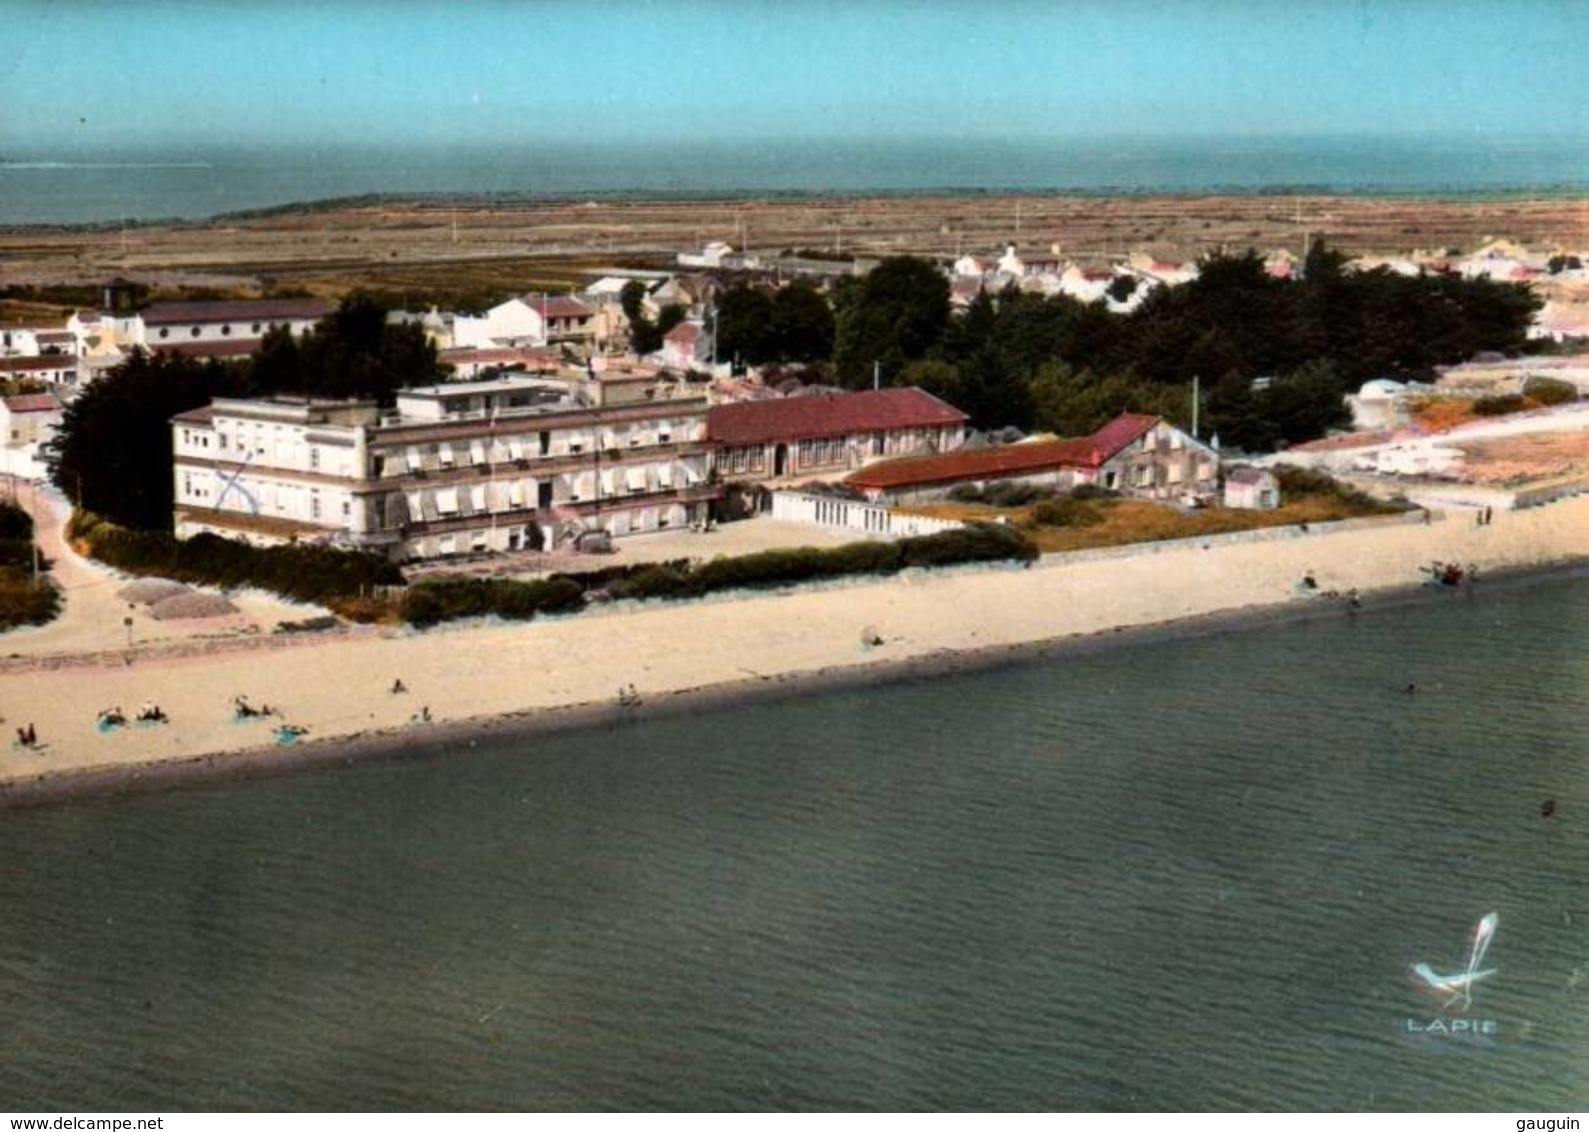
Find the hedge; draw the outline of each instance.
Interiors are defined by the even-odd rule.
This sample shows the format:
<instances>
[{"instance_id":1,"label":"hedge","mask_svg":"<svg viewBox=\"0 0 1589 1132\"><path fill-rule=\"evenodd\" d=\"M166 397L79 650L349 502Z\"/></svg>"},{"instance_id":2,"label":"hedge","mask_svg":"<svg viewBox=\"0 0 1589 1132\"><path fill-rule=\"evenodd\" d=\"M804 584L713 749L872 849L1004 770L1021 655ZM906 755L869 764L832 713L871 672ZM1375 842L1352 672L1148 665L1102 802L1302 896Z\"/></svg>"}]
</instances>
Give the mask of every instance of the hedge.
<instances>
[{"instance_id":1,"label":"hedge","mask_svg":"<svg viewBox=\"0 0 1589 1132\"><path fill-rule=\"evenodd\" d=\"M529 620L538 614L576 611L585 605L585 590L569 578L550 578L541 581L521 582L498 579L451 579L420 582L410 586L402 602L401 613L407 622L423 627L444 621L493 614L513 620Z\"/></svg>"},{"instance_id":2,"label":"hedge","mask_svg":"<svg viewBox=\"0 0 1589 1132\"><path fill-rule=\"evenodd\" d=\"M44 624L54 619L60 608L60 593L49 579L43 577L35 583L30 570L12 566L2 566L0 570L0 630L27 624Z\"/></svg>"},{"instance_id":3,"label":"hedge","mask_svg":"<svg viewBox=\"0 0 1589 1132\"><path fill-rule=\"evenodd\" d=\"M1106 520L1095 507L1073 499L1040 502L1031 509L1030 518L1035 525L1058 527L1083 527L1100 525Z\"/></svg>"},{"instance_id":4,"label":"hedge","mask_svg":"<svg viewBox=\"0 0 1589 1132\"><path fill-rule=\"evenodd\" d=\"M593 593L617 599L672 599L696 597L720 590L780 586L822 578L892 574L906 568L983 561L1037 558L1037 549L1011 526L984 524L895 542L861 541L829 549L800 548L772 550L690 566L687 560L613 568L581 574L559 574L543 581L463 580L424 582L411 586L401 608L404 619L423 627L446 620L491 614L524 620L540 613L578 611Z\"/></svg>"},{"instance_id":5,"label":"hedge","mask_svg":"<svg viewBox=\"0 0 1589 1132\"><path fill-rule=\"evenodd\" d=\"M176 580L225 588L256 587L297 600L319 604L359 595L378 587L402 585L405 579L396 565L374 555L329 547L294 544L261 548L206 532L183 541L165 532L128 530L86 512L73 517L71 535L86 543L90 556L128 572L168 577Z\"/></svg>"}]
</instances>

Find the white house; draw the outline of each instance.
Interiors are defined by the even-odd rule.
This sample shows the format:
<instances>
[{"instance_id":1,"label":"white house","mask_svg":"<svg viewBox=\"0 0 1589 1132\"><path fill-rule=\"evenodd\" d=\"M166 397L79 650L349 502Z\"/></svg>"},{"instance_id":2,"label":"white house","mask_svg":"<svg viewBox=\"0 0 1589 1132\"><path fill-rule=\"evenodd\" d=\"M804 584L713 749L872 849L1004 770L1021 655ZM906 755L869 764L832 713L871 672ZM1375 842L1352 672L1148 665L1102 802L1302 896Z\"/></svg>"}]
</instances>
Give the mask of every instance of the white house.
<instances>
[{"instance_id":1,"label":"white house","mask_svg":"<svg viewBox=\"0 0 1589 1132\"><path fill-rule=\"evenodd\" d=\"M1000 272L1017 278L1046 276L1059 277L1066 269L1068 261L1058 253L1057 247L1047 254L1035 252L1018 252L1013 244L1008 246L997 262L997 267Z\"/></svg>"},{"instance_id":2,"label":"white house","mask_svg":"<svg viewBox=\"0 0 1589 1132\"><path fill-rule=\"evenodd\" d=\"M83 360L69 354L60 355L0 357L0 379L39 381L54 386L71 386L80 384L86 376Z\"/></svg>"},{"instance_id":3,"label":"white house","mask_svg":"<svg viewBox=\"0 0 1589 1132\"><path fill-rule=\"evenodd\" d=\"M453 346L479 348L540 346L559 341L588 341L593 335L592 323L594 311L574 296L534 293L517 296L490 308L483 317L456 316L453 321Z\"/></svg>"},{"instance_id":4,"label":"white house","mask_svg":"<svg viewBox=\"0 0 1589 1132\"><path fill-rule=\"evenodd\" d=\"M1230 468L1226 475L1223 498L1224 507L1243 509L1274 509L1280 505L1280 493L1277 478L1267 469L1249 466Z\"/></svg>"},{"instance_id":5,"label":"white house","mask_svg":"<svg viewBox=\"0 0 1589 1132\"><path fill-rule=\"evenodd\" d=\"M715 269L724 266L725 259L734 255L734 248L726 242L714 241L706 244L700 253L679 253L676 260L680 266Z\"/></svg>"},{"instance_id":6,"label":"white house","mask_svg":"<svg viewBox=\"0 0 1589 1132\"><path fill-rule=\"evenodd\" d=\"M1396 428L1402 421L1402 407L1408 392L1407 384L1391 379L1381 378L1365 382L1357 394L1348 395L1345 399L1351 413L1354 430L1377 430Z\"/></svg>"},{"instance_id":7,"label":"white house","mask_svg":"<svg viewBox=\"0 0 1589 1132\"><path fill-rule=\"evenodd\" d=\"M712 336L703 323L696 321L683 321L664 334L661 358L664 365L673 369L684 370L704 368L710 364L712 357Z\"/></svg>"},{"instance_id":8,"label":"white house","mask_svg":"<svg viewBox=\"0 0 1589 1132\"><path fill-rule=\"evenodd\" d=\"M51 393L0 396L0 472L36 481L44 477L46 469L38 457L41 446L52 439L61 422L62 406Z\"/></svg>"},{"instance_id":9,"label":"white house","mask_svg":"<svg viewBox=\"0 0 1589 1132\"><path fill-rule=\"evenodd\" d=\"M144 308L127 320L126 343L152 351L170 347L231 344L240 341L257 344L271 327L286 326L293 335L303 335L335 310L334 305L318 298L241 301L156 303Z\"/></svg>"}]
</instances>

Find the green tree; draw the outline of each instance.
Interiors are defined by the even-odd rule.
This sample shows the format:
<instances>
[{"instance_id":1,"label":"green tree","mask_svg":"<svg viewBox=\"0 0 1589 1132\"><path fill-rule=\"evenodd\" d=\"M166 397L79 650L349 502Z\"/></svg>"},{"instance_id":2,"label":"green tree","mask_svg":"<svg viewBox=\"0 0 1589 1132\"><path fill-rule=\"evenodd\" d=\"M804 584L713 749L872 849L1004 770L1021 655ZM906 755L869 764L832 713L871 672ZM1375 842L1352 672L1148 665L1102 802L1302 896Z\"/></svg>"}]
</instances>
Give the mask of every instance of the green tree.
<instances>
[{"instance_id":1,"label":"green tree","mask_svg":"<svg viewBox=\"0 0 1589 1132\"><path fill-rule=\"evenodd\" d=\"M717 354L720 358L752 365L759 365L774 358L776 353L773 325L774 299L762 291L740 284L725 292L716 307L715 318Z\"/></svg>"},{"instance_id":2,"label":"green tree","mask_svg":"<svg viewBox=\"0 0 1589 1132\"><path fill-rule=\"evenodd\" d=\"M949 282L933 263L912 256L886 258L856 285L841 293L841 306L837 313L835 359L840 380L852 387L865 387L872 382L875 364L887 383L892 384L907 362L925 357L942 339L949 317Z\"/></svg>"},{"instance_id":3,"label":"green tree","mask_svg":"<svg viewBox=\"0 0 1589 1132\"><path fill-rule=\"evenodd\" d=\"M53 448L52 480L79 508L91 510L126 527L154 530L169 530L174 499L172 463L172 416L207 404L212 397L232 393L243 386L246 363L199 362L165 353L150 356L139 349L126 361L89 385L67 406Z\"/></svg>"},{"instance_id":4,"label":"green tree","mask_svg":"<svg viewBox=\"0 0 1589 1132\"><path fill-rule=\"evenodd\" d=\"M796 281L779 290L773 297L771 316L772 353L775 360L787 363L813 363L831 358L834 350L835 322L833 311L826 298L810 284L804 281Z\"/></svg>"}]
</instances>

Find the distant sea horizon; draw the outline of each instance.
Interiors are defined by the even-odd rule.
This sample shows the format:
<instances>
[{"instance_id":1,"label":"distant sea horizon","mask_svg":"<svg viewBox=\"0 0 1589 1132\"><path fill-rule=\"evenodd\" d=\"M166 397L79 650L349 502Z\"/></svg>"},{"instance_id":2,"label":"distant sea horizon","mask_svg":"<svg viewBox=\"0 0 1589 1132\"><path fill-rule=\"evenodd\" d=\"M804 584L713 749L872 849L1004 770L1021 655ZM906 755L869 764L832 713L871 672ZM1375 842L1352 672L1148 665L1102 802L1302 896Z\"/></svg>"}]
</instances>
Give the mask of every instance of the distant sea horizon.
<instances>
[{"instance_id":1,"label":"distant sea horizon","mask_svg":"<svg viewBox=\"0 0 1589 1132\"><path fill-rule=\"evenodd\" d=\"M1522 196L1557 198L1589 194L1589 145L1580 137L1475 135L1466 137L1290 136L1093 137L1076 139L893 138L887 139L728 139L705 142L583 142L350 147L333 145L83 147L23 145L0 149L0 226L97 225L200 220L358 197L641 198L812 195L1048 194L1105 195L1316 194L1415 197Z\"/></svg>"}]
</instances>

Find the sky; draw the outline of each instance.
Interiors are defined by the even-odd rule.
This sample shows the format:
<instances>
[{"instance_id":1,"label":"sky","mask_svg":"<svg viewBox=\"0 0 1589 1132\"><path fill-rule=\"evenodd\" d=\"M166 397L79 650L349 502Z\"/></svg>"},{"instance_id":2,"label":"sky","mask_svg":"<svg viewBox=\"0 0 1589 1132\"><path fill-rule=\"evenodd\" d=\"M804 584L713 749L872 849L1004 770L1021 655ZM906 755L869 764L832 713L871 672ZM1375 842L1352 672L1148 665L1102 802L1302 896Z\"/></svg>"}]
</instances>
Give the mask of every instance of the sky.
<instances>
[{"instance_id":1,"label":"sky","mask_svg":"<svg viewBox=\"0 0 1589 1132\"><path fill-rule=\"evenodd\" d=\"M1534 134L1589 135L1589 4L1579 0L649 0L556 0L447 3L442 0L317 0L8 0L0 63L0 146L61 145L87 149L144 145L435 144L972 136L1020 139L1125 135Z\"/></svg>"}]
</instances>

